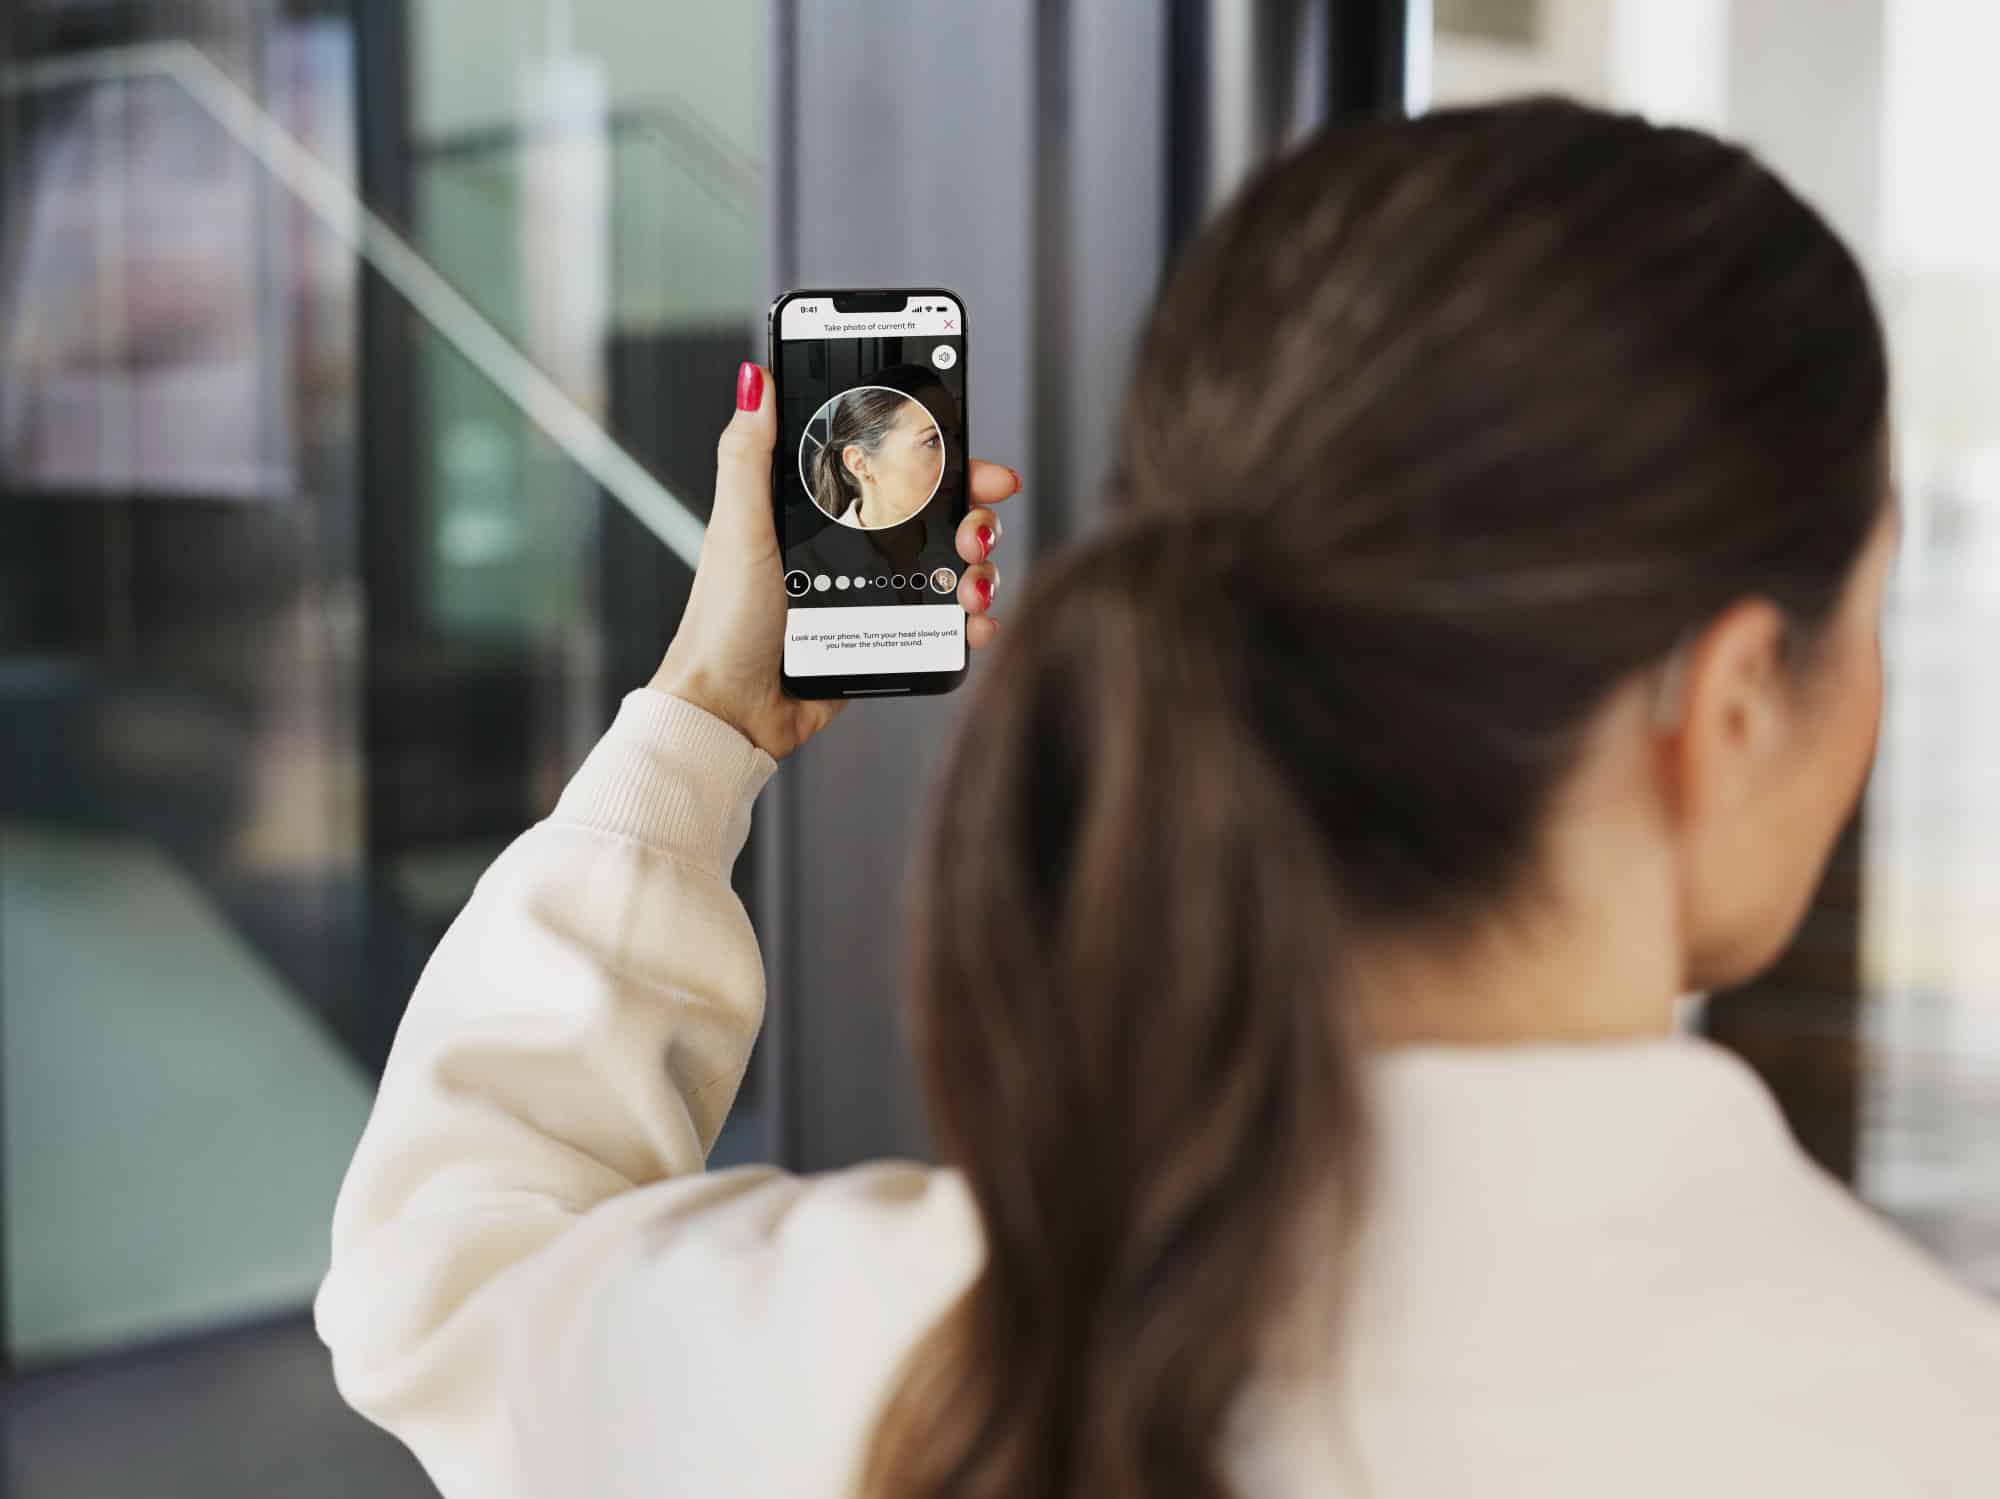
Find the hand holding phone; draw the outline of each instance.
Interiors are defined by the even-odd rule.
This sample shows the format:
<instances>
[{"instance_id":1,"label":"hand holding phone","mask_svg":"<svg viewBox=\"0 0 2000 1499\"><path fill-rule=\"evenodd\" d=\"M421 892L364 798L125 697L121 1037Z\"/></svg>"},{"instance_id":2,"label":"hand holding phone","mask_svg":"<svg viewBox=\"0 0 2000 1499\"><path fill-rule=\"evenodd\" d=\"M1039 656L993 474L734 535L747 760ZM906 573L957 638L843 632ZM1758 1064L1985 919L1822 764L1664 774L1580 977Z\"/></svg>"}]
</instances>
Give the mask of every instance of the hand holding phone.
<instances>
[{"instance_id":1,"label":"hand holding phone","mask_svg":"<svg viewBox=\"0 0 2000 1499\"><path fill-rule=\"evenodd\" d=\"M693 587L681 624L651 685L694 704L735 727L766 752L781 759L829 722L843 705L839 700L804 700L785 694L781 680L788 602L773 514L771 476L777 434L776 401L767 371L746 363L739 374L736 411L719 442L715 499ZM1020 477L1010 468L975 460L969 465L968 486L972 504L955 532L955 554L962 565L955 598L967 613L966 642L974 650L992 642L999 628L989 612L997 572L990 559L1001 525L991 507L1019 491Z\"/></svg>"}]
</instances>

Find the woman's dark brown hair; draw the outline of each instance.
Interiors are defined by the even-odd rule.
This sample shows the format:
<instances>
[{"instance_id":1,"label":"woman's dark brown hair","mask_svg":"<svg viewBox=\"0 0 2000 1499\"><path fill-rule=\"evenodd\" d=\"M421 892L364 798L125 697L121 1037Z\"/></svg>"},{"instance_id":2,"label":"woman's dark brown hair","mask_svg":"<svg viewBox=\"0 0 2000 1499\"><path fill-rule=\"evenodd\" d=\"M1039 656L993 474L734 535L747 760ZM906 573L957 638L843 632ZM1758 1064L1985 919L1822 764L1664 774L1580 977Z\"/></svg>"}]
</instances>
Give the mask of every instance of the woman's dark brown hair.
<instances>
[{"instance_id":1,"label":"woman's dark brown hair","mask_svg":"<svg viewBox=\"0 0 2000 1499\"><path fill-rule=\"evenodd\" d=\"M1365 1198L1364 1113L1343 964L1380 933L1436 933L1518 895L1533 872L1540 819L1597 707L1718 611L1749 595L1773 599L1806 641L1830 617L1882 511L1886 368L1879 325L1858 266L1822 220L1748 153L1705 136L1546 100L1327 133L1257 176L1182 258L1142 340L1104 529L1042 567L987 672L949 759L918 873L910 985L919 1058L941 1154L965 1176L984 1223L985 1264L970 1288L914 1352L876 1429L864 1481L872 1499L1203 1499L1228 1493L1220 1441L1232 1403L1286 1328L1330 1357L1343 1252Z\"/></svg>"}]
</instances>

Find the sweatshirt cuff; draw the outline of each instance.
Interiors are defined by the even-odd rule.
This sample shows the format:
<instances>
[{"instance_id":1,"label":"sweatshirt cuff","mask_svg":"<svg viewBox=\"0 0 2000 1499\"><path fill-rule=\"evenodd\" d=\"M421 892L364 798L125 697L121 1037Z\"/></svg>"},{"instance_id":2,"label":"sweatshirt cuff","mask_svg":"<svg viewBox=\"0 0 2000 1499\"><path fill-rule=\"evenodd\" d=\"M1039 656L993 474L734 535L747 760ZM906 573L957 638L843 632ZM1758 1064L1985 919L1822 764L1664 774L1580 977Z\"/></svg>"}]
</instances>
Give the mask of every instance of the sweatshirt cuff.
<instances>
[{"instance_id":1,"label":"sweatshirt cuff","mask_svg":"<svg viewBox=\"0 0 2000 1499\"><path fill-rule=\"evenodd\" d=\"M650 687L629 692L610 728L588 756L562 794L549 820L553 822L586 827L649 846L727 873L748 837L752 802L776 768L775 761L728 724L693 705Z\"/></svg>"}]
</instances>

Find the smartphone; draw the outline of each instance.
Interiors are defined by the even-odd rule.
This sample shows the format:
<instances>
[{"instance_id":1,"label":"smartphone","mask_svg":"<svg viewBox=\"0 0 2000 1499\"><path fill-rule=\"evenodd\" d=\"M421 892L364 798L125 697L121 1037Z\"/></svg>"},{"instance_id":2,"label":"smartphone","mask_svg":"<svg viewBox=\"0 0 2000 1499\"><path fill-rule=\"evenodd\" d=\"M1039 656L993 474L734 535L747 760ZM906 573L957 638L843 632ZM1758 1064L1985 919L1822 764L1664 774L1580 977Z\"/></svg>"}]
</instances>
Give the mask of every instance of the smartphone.
<instances>
[{"instance_id":1,"label":"smartphone","mask_svg":"<svg viewBox=\"0 0 2000 1499\"><path fill-rule=\"evenodd\" d=\"M781 680L788 695L812 699L931 694L951 691L964 680L967 659L966 618L956 592L965 565L956 552L956 530L968 510L967 347L963 300L943 288L791 290L773 302L768 322L778 419L772 495L788 605Z\"/></svg>"}]
</instances>

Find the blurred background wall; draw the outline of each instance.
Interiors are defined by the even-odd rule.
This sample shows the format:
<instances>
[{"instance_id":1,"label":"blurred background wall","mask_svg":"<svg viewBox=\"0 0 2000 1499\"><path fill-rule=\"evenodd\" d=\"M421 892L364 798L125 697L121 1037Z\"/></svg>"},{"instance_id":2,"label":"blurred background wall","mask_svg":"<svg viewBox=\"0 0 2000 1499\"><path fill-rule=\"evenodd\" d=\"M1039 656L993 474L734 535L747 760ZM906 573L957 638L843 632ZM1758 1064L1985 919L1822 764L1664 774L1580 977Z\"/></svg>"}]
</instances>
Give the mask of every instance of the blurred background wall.
<instances>
[{"instance_id":1,"label":"blurred background wall","mask_svg":"<svg viewBox=\"0 0 2000 1499\"><path fill-rule=\"evenodd\" d=\"M1801 934L1777 967L1746 992L1711 999L1701 1020L1710 1034L1743 1052L1777 1088L1796 1132L1816 1157L1980 1285L2000 1291L2000 852L1996 665L1996 517L2000 517L2000 211L1981 179L2000 114L1978 62L2000 38L2000 11L1963 0L1438 0L1430 99L1442 105L1518 91L1556 91L1737 137L1759 151L1836 224L1867 265L1889 329L1895 387L1895 454L1906 527L1884 633L1889 691L1879 757L1867 794Z\"/></svg>"},{"instance_id":2,"label":"blurred background wall","mask_svg":"<svg viewBox=\"0 0 2000 1499\"><path fill-rule=\"evenodd\" d=\"M1880 767L1799 943L1755 989L1697 1005L1694 1020L1764 1070L1809 1149L1978 1283L2000 1290L2000 786L1992 651L2000 494L2000 223L1979 154L1999 123L1980 74L2000 24L1977 0L1020 0L948 8L898 0L567 0L16 0L0 21L0 1351L0 1490L25 1496L427 1493L410 1459L340 1408L302 1311L323 1267L330 1204L415 974L489 859L548 805L625 690L646 678L683 605L735 363L762 352L764 307L787 284L946 283L968 302L977 447L1028 476L1009 519L1006 597L1037 554L1092 525L1132 336L1175 248L1251 166L1326 120L1553 89L1746 138L1828 212L1868 260L1893 330L1907 541L1889 620L1891 694ZM928 1149L896 1019L894 927L852 892L899 883L922 787L960 702L947 698L855 712L773 783L739 877L772 972L768 1031L717 1159L817 1168Z\"/></svg>"}]
</instances>

